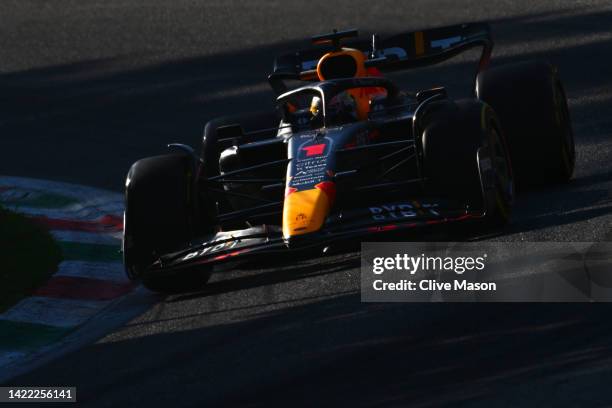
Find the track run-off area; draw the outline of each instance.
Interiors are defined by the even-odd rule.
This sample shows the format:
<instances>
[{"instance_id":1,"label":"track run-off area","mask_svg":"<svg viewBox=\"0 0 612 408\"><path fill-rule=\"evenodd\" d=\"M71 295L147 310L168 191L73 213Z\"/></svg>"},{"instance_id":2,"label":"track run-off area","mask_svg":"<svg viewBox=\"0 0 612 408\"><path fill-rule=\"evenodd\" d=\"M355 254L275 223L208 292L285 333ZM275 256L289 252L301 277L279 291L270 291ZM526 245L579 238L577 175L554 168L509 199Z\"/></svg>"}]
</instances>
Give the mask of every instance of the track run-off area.
<instances>
[{"instance_id":1,"label":"track run-off area","mask_svg":"<svg viewBox=\"0 0 612 408\"><path fill-rule=\"evenodd\" d=\"M126 278L121 261L120 244L122 225L123 198L121 194L94 188L64 183L24 178L0 176L0 203L3 207L22 214L31 221L47 228L61 249L62 259L56 270L48 271L49 279L30 294L0 314L0 381L4 381L33 368L91 340L91 326L104 326L109 331L108 323L100 325L99 317L104 316L104 311L121 303L125 305L127 296L135 292L138 286ZM121 314L124 320L131 317L128 307ZM30 273L26 268L15 273Z\"/></svg>"}]
</instances>

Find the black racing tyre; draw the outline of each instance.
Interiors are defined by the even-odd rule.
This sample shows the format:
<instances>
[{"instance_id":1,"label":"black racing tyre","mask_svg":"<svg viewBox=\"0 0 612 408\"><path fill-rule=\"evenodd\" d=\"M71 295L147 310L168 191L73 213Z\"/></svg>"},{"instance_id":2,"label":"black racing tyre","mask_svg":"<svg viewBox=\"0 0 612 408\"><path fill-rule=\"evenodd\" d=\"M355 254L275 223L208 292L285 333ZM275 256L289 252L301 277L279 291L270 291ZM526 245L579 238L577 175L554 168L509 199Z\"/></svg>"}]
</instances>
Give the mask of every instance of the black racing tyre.
<instances>
[{"instance_id":1,"label":"black racing tyre","mask_svg":"<svg viewBox=\"0 0 612 408\"><path fill-rule=\"evenodd\" d=\"M514 171L518 187L568 182L573 175L575 164L575 148L572 127L565 92L556 68L547 62L539 61L528 61L491 68L479 73L476 82L476 94L479 99L491 105L498 116L507 139Z\"/></svg>"},{"instance_id":2,"label":"black racing tyre","mask_svg":"<svg viewBox=\"0 0 612 408\"><path fill-rule=\"evenodd\" d=\"M482 221L483 227L500 227L508 222L514 198L514 182L507 149L498 119L491 107L480 101L471 99L467 100L434 102L426 110L420 121L422 127L423 170L426 180L426 190L430 195L460 201L466 204L469 210L484 213Z\"/></svg>"},{"instance_id":3,"label":"black racing tyre","mask_svg":"<svg viewBox=\"0 0 612 408\"><path fill-rule=\"evenodd\" d=\"M168 274L152 273L148 268L158 255L178 248L189 241L193 233L194 207L195 197L194 190L195 184L193 180L195 168L192 158L184 154L168 154L142 159L133 164L129 171L126 182L123 247L124 264L128 275L131 279L142 279L143 284L151 290L159 292L176 292L197 289L206 283L211 273L208 267Z\"/></svg>"}]
</instances>

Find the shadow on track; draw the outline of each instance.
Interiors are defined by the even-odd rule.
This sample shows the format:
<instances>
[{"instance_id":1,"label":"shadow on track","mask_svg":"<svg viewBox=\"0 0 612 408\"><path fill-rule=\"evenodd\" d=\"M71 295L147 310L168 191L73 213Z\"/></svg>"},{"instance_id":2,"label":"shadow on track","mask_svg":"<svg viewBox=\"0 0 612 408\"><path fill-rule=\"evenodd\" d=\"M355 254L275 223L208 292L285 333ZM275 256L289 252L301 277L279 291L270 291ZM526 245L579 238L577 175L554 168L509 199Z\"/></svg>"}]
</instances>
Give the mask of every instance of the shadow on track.
<instances>
[{"instance_id":1,"label":"shadow on track","mask_svg":"<svg viewBox=\"0 0 612 408\"><path fill-rule=\"evenodd\" d=\"M484 405L503 396L506 402L523 405L535 390L550 400L562 399L569 404L612 402L610 395L599 392L596 398L591 393L606 386L610 379L611 328L600 323L610 312L608 305L567 305L497 304L486 308L481 305L409 304L361 304L356 293L305 305L256 314L249 320L165 333L156 331L159 322L149 322L151 334L138 338L104 342L91 346L46 367L48 385L70 384L79 387L79 401L87 406L103 406L103 401L121 401L158 405L173 403L182 406L178 395L190 395L188 405L265 407L285 405L296 406L330 405L355 406L436 406L480 402ZM561 386L569 378L583 385L579 394ZM21 386L35 383L36 377L25 376L14 381ZM54 370L67 364L72 370ZM96 367L96 376L90 376L91 367Z\"/></svg>"},{"instance_id":2,"label":"shadow on track","mask_svg":"<svg viewBox=\"0 0 612 408\"><path fill-rule=\"evenodd\" d=\"M288 260L265 264L257 264L257 270L264 268L268 271L257 273L253 275L235 277L231 279L217 280L206 285L204 290L194 293L172 297L166 301L171 302L178 302L191 299L211 296L219 294L243 290L312 277L335 273L358 268L360 264L360 259L359 254L350 254L347 257L319 262L304 264L297 264Z\"/></svg>"}]
</instances>

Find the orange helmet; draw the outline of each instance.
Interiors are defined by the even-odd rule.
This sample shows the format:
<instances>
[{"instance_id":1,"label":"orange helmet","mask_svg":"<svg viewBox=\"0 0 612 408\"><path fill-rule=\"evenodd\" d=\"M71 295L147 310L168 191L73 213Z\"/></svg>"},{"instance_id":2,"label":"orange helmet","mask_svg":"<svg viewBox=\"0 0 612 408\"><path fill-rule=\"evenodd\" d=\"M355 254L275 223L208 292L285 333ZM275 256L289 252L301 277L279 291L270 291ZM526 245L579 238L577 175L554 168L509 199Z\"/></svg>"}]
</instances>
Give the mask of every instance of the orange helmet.
<instances>
[{"instance_id":1,"label":"orange helmet","mask_svg":"<svg viewBox=\"0 0 612 408\"><path fill-rule=\"evenodd\" d=\"M327 53L318 61L317 68L317 75L320 81L333 79L357 77L380 76L378 70L367 69L365 65L366 57L362 52L356 49L342 47L341 49ZM373 96L386 93L385 89L377 88L357 88L346 91L352 96L356 103L357 115L360 120L367 119L370 108L370 101Z\"/></svg>"}]
</instances>

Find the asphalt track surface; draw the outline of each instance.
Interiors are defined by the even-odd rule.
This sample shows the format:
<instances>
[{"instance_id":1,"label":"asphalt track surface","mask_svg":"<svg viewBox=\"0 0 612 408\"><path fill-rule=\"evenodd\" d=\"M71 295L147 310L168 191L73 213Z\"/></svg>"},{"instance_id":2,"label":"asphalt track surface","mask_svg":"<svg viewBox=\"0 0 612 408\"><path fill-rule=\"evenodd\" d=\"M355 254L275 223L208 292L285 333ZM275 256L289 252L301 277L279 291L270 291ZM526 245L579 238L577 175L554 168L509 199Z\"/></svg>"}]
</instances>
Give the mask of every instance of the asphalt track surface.
<instances>
[{"instance_id":1,"label":"asphalt track surface","mask_svg":"<svg viewBox=\"0 0 612 408\"><path fill-rule=\"evenodd\" d=\"M565 83L576 134L578 160L575 180L569 186L526 193L519 198L511 226L498 240L557 241L611 241L612 119L612 8L608 2L518 1L330 1L288 2L87 0L3 0L0 9L0 174L36 177L81 183L120 191L129 165L138 158L163 152L166 141L179 141L197 146L206 120L234 110L256 110L273 104L265 79L274 54L306 44L302 38L334 28L360 27L363 31L385 33L467 21L490 21L496 38L495 64L543 57L558 65ZM351 253L282 265L264 266L218 274L204 292L156 299L149 309L99 340L10 382L17 385L76 385L81 405L214 406L326 405L413 406L602 406L612 404L612 305L601 304L360 304L357 254ZM445 83L453 96L468 95L474 55L400 77L403 84L414 88Z\"/></svg>"}]
</instances>

